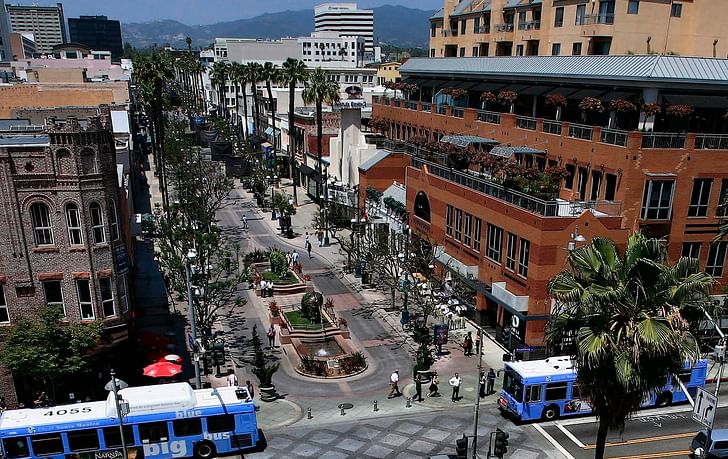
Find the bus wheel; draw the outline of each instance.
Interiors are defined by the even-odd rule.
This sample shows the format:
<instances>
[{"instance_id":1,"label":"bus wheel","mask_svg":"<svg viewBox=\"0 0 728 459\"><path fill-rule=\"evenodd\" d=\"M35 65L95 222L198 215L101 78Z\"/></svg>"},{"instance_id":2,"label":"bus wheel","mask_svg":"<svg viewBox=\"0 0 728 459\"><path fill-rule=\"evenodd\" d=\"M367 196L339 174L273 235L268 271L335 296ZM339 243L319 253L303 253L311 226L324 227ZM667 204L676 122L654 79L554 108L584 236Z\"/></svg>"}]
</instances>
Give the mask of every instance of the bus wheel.
<instances>
[{"instance_id":1,"label":"bus wheel","mask_svg":"<svg viewBox=\"0 0 728 459\"><path fill-rule=\"evenodd\" d=\"M548 405L544 410L542 414L542 419L546 421L553 421L559 418L559 410L558 406L554 405Z\"/></svg>"},{"instance_id":2,"label":"bus wheel","mask_svg":"<svg viewBox=\"0 0 728 459\"><path fill-rule=\"evenodd\" d=\"M216 456L216 449L214 444L209 441L205 440L196 444L194 448L194 457L204 459L210 459Z\"/></svg>"},{"instance_id":3,"label":"bus wheel","mask_svg":"<svg viewBox=\"0 0 728 459\"><path fill-rule=\"evenodd\" d=\"M655 405L659 407L666 407L671 405L672 403L672 394L668 392L664 392L657 397Z\"/></svg>"}]
</instances>

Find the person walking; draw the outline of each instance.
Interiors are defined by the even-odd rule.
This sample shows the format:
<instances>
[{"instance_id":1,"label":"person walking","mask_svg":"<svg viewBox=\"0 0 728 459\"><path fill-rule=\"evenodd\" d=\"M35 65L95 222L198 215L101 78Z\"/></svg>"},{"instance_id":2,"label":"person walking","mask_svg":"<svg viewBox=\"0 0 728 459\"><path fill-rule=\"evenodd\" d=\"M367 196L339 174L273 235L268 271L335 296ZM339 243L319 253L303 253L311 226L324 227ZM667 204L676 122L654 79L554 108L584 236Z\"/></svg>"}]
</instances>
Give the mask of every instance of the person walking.
<instances>
[{"instance_id":1,"label":"person walking","mask_svg":"<svg viewBox=\"0 0 728 459\"><path fill-rule=\"evenodd\" d=\"M319 231L317 234L319 248L320 247L324 246L323 245L324 236L323 238L323 232Z\"/></svg>"},{"instance_id":2,"label":"person walking","mask_svg":"<svg viewBox=\"0 0 728 459\"><path fill-rule=\"evenodd\" d=\"M439 392L439 378L437 372L433 372L433 375L431 383L429 387L428 396L429 397L440 397L441 395Z\"/></svg>"},{"instance_id":3,"label":"person walking","mask_svg":"<svg viewBox=\"0 0 728 459\"><path fill-rule=\"evenodd\" d=\"M459 400L459 391L462 384L462 379L457 371L449 381L449 383L452 387L452 394L451 399L453 403Z\"/></svg>"},{"instance_id":4,"label":"person walking","mask_svg":"<svg viewBox=\"0 0 728 459\"><path fill-rule=\"evenodd\" d=\"M399 377L399 369L397 369L391 374L389 383L390 385L390 391L388 397L390 399L397 396L400 396L401 394L398 387Z\"/></svg>"},{"instance_id":5,"label":"person walking","mask_svg":"<svg viewBox=\"0 0 728 459\"><path fill-rule=\"evenodd\" d=\"M294 250L291 255L291 257L293 265L294 267L299 261L299 257L300 257L297 251L295 250Z\"/></svg>"},{"instance_id":6,"label":"person walking","mask_svg":"<svg viewBox=\"0 0 728 459\"><path fill-rule=\"evenodd\" d=\"M254 397L254 389L253 385L250 380L246 380L246 387L250 395L250 398L253 399Z\"/></svg>"},{"instance_id":7,"label":"person walking","mask_svg":"<svg viewBox=\"0 0 728 459\"><path fill-rule=\"evenodd\" d=\"M496 378L496 374L494 370L490 368L487 375L487 387L486 391L487 395L489 395L495 392L494 389L494 383Z\"/></svg>"},{"instance_id":8,"label":"person walking","mask_svg":"<svg viewBox=\"0 0 728 459\"><path fill-rule=\"evenodd\" d=\"M416 401L421 402L424 400L422 396L422 379L420 374L418 373L415 378L415 382L416 392L414 399Z\"/></svg>"},{"instance_id":9,"label":"person walking","mask_svg":"<svg viewBox=\"0 0 728 459\"><path fill-rule=\"evenodd\" d=\"M472 335L470 331L468 331L463 343L464 355L468 356L472 355L472 351L473 343Z\"/></svg>"},{"instance_id":10,"label":"person walking","mask_svg":"<svg viewBox=\"0 0 728 459\"><path fill-rule=\"evenodd\" d=\"M310 260L312 257L311 253L312 247L311 243L309 242L307 242L307 247L306 247L308 254ZM319 246L321 246L320 244Z\"/></svg>"},{"instance_id":11,"label":"person walking","mask_svg":"<svg viewBox=\"0 0 728 459\"><path fill-rule=\"evenodd\" d=\"M274 347L275 343L276 331L274 325L271 324L269 329L267 333L267 335L269 342L269 347L272 348Z\"/></svg>"},{"instance_id":12,"label":"person walking","mask_svg":"<svg viewBox=\"0 0 728 459\"><path fill-rule=\"evenodd\" d=\"M305 237L304 248L308 247L310 236L308 232L305 233Z\"/></svg>"},{"instance_id":13,"label":"person walking","mask_svg":"<svg viewBox=\"0 0 728 459\"><path fill-rule=\"evenodd\" d=\"M476 353L479 357L481 354L481 347L482 343L481 342L481 338L480 333L477 333L475 339L475 345Z\"/></svg>"},{"instance_id":14,"label":"person walking","mask_svg":"<svg viewBox=\"0 0 728 459\"><path fill-rule=\"evenodd\" d=\"M486 395L486 377L484 372L480 372L479 385L479 394L480 398L484 398Z\"/></svg>"},{"instance_id":15,"label":"person walking","mask_svg":"<svg viewBox=\"0 0 728 459\"><path fill-rule=\"evenodd\" d=\"M240 384L238 384L238 379L234 372L234 370L230 369L228 371L227 382L228 386L236 387Z\"/></svg>"},{"instance_id":16,"label":"person walking","mask_svg":"<svg viewBox=\"0 0 728 459\"><path fill-rule=\"evenodd\" d=\"M243 229L248 229L248 227L247 216L245 215L242 216Z\"/></svg>"}]
</instances>

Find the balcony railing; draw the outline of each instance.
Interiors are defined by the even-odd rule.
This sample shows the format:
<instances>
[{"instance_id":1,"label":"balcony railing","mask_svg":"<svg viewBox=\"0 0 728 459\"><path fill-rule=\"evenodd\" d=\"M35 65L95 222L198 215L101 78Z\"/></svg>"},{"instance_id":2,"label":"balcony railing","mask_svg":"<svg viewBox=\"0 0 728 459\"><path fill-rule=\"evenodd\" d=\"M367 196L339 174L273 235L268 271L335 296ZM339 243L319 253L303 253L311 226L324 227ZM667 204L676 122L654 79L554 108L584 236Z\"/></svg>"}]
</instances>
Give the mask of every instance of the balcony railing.
<instances>
[{"instance_id":1,"label":"balcony railing","mask_svg":"<svg viewBox=\"0 0 728 459\"><path fill-rule=\"evenodd\" d=\"M614 14L601 13L599 14L593 14L585 15L582 20L581 25L591 25L595 24L614 25Z\"/></svg>"},{"instance_id":2,"label":"balcony railing","mask_svg":"<svg viewBox=\"0 0 728 459\"><path fill-rule=\"evenodd\" d=\"M429 103L424 103L423 101L421 111L427 112L431 112L431 104Z\"/></svg>"},{"instance_id":3,"label":"balcony railing","mask_svg":"<svg viewBox=\"0 0 728 459\"><path fill-rule=\"evenodd\" d=\"M543 123L542 131L546 133L557 135L561 135L562 131L562 124L560 121L544 120Z\"/></svg>"},{"instance_id":4,"label":"balcony railing","mask_svg":"<svg viewBox=\"0 0 728 459\"><path fill-rule=\"evenodd\" d=\"M438 105L436 109L436 113L440 115L446 115L447 113L447 108L446 106Z\"/></svg>"},{"instance_id":5,"label":"balcony railing","mask_svg":"<svg viewBox=\"0 0 728 459\"><path fill-rule=\"evenodd\" d=\"M540 23L539 19L534 21L522 22L518 24L518 30L539 30L540 28Z\"/></svg>"},{"instance_id":6,"label":"balcony railing","mask_svg":"<svg viewBox=\"0 0 728 459\"><path fill-rule=\"evenodd\" d=\"M516 127L524 129L532 130L536 130L536 118L523 116L516 116Z\"/></svg>"},{"instance_id":7,"label":"balcony railing","mask_svg":"<svg viewBox=\"0 0 728 459\"><path fill-rule=\"evenodd\" d=\"M569 124L569 137L576 138L584 140L592 140L593 128L590 126L578 124Z\"/></svg>"},{"instance_id":8,"label":"balcony railing","mask_svg":"<svg viewBox=\"0 0 728 459\"><path fill-rule=\"evenodd\" d=\"M600 135L600 142L603 143L621 146L627 146L628 132L620 130L603 128Z\"/></svg>"},{"instance_id":9,"label":"balcony railing","mask_svg":"<svg viewBox=\"0 0 728 459\"><path fill-rule=\"evenodd\" d=\"M684 148L686 135L685 134L663 133L643 133L642 137L641 148L648 148L671 149L680 149Z\"/></svg>"},{"instance_id":10,"label":"balcony railing","mask_svg":"<svg viewBox=\"0 0 728 459\"><path fill-rule=\"evenodd\" d=\"M477 120L480 121L493 124L500 124L501 120L501 114L497 112L488 111L482 110L477 111Z\"/></svg>"},{"instance_id":11,"label":"balcony railing","mask_svg":"<svg viewBox=\"0 0 728 459\"><path fill-rule=\"evenodd\" d=\"M390 99L386 97L384 97L382 98L384 105L385 105L389 106L391 103Z\"/></svg>"},{"instance_id":12,"label":"balcony railing","mask_svg":"<svg viewBox=\"0 0 728 459\"><path fill-rule=\"evenodd\" d=\"M393 99L392 101L392 105L396 107L400 107L401 105L401 103L400 99Z\"/></svg>"},{"instance_id":13,"label":"balcony railing","mask_svg":"<svg viewBox=\"0 0 728 459\"><path fill-rule=\"evenodd\" d=\"M488 25L484 26L480 26L475 28L475 33L482 34L486 34L490 33L490 26Z\"/></svg>"},{"instance_id":14,"label":"balcony railing","mask_svg":"<svg viewBox=\"0 0 728 459\"><path fill-rule=\"evenodd\" d=\"M405 108L412 110L417 110L417 102L413 101L405 101Z\"/></svg>"},{"instance_id":15,"label":"balcony railing","mask_svg":"<svg viewBox=\"0 0 728 459\"><path fill-rule=\"evenodd\" d=\"M450 36L454 37L458 36L458 32L457 29L446 29L442 30L442 35L446 37L450 37Z\"/></svg>"},{"instance_id":16,"label":"balcony railing","mask_svg":"<svg viewBox=\"0 0 728 459\"><path fill-rule=\"evenodd\" d=\"M507 188L500 184L488 179L469 172L462 172L413 156L411 165L420 170L426 164L429 173L481 193L511 204L517 207L544 217L575 217L581 214L584 210L593 209L596 216L621 216L621 201L568 201L559 199L549 200L540 199L522 192Z\"/></svg>"},{"instance_id":17,"label":"balcony railing","mask_svg":"<svg viewBox=\"0 0 728 459\"><path fill-rule=\"evenodd\" d=\"M454 117L461 118L465 117L464 116L464 110L463 108L453 107L452 109L452 113Z\"/></svg>"},{"instance_id":18,"label":"balcony railing","mask_svg":"<svg viewBox=\"0 0 728 459\"><path fill-rule=\"evenodd\" d=\"M510 23L505 23L503 24L496 24L495 27L495 31L498 32L512 32L514 29L514 24Z\"/></svg>"},{"instance_id":19,"label":"balcony railing","mask_svg":"<svg viewBox=\"0 0 728 459\"><path fill-rule=\"evenodd\" d=\"M714 134L697 134L695 141L695 149L728 149L728 135Z\"/></svg>"}]
</instances>

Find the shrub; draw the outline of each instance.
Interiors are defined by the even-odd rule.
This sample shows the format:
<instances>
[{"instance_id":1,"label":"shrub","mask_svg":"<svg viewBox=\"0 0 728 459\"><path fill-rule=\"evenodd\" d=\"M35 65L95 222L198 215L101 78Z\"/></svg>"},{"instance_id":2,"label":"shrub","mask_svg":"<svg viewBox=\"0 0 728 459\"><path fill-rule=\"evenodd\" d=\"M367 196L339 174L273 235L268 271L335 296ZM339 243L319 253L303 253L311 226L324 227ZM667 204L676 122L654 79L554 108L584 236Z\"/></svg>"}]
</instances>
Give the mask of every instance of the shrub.
<instances>
[{"instance_id":1,"label":"shrub","mask_svg":"<svg viewBox=\"0 0 728 459\"><path fill-rule=\"evenodd\" d=\"M340 327L347 327L348 325L348 321L344 318L340 317L338 321Z\"/></svg>"},{"instance_id":2,"label":"shrub","mask_svg":"<svg viewBox=\"0 0 728 459\"><path fill-rule=\"evenodd\" d=\"M512 91L502 91L498 93L497 98L501 103L505 105L509 105L513 103L517 98L518 96L516 92Z\"/></svg>"},{"instance_id":3,"label":"shrub","mask_svg":"<svg viewBox=\"0 0 728 459\"><path fill-rule=\"evenodd\" d=\"M319 323L321 320L321 313L320 308L323 303L323 296L318 292L308 292L301 298L301 314L312 323Z\"/></svg>"},{"instance_id":4,"label":"shrub","mask_svg":"<svg viewBox=\"0 0 728 459\"><path fill-rule=\"evenodd\" d=\"M486 92L481 93L480 99L483 101L488 102L492 102L496 101L497 97L495 93L488 91L484 91Z\"/></svg>"},{"instance_id":5,"label":"shrub","mask_svg":"<svg viewBox=\"0 0 728 459\"><path fill-rule=\"evenodd\" d=\"M270 258L271 272L272 272L280 277L284 277L288 271L288 261L285 254L278 250L274 250L270 252L269 260Z\"/></svg>"},{"instance_id":6,"label":"shrub","mask_svg":"<svg viewBox=\"0 0 728 459\"><path fill-rule=\"evenodd\" d=\"M269 309L272 316L273 317L278 317L280 314L280 309L277 305L276 301L273 301L269 302Z\"/></svg>"}]
</instances>

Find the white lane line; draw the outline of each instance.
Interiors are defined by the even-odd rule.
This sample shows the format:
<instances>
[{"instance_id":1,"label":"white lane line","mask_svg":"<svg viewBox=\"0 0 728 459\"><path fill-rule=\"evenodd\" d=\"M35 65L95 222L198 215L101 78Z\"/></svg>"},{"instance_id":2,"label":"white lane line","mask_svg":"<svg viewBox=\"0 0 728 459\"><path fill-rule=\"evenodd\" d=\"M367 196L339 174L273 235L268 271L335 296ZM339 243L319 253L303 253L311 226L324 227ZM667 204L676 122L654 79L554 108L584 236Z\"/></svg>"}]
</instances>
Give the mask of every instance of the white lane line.
<instances>
[{"instance_id":1,"label":"white lane line","mask_svg":"<svg viewBox=\"0 0 728 459\"><path fill-rule=\"evenodd\" d=\"M681 404L679 405L663 408L651 408L640 410L632 416L632 419L644 417L649 417L663 415L686 412L690 412L694 409L688 404ZM558 422L565 426L592 423L597 423L597 418L593 416L587 416L585 417L578 417L567 419L562 419ZM719 408L723 408L728 407L728 401L720 401L717 406ZM555 425L555 423L547 423L544 425Z\"/></svg>"},{"instance_id":2,"label":"white lane line","mask_svg":"<svg viewBox=\"0 0 728 459\"><path fill-rule=\"evenodd\" d=\"M558 422L554 422L555 426L566 436L580 448L584 448L585 446L577 437L562 425Z\"/></svg>"},{"instance_id":3,"label":"white lane line","mask_svg":"<svg viewBox=\"0 0 728 459\"><path fill-rule=\"evenodd\" d=\"M559 443L538 424L533 424L534 429L535 429L560 452L561 452L563 456L567 459L574 459L576 458L572 455Z\"/></svg>"}]
</instances>

